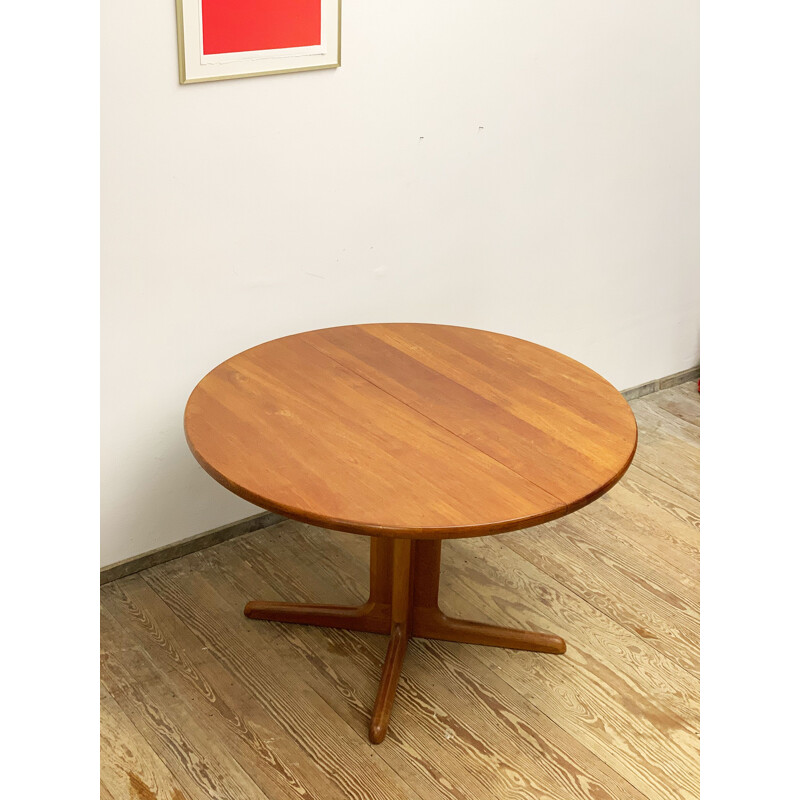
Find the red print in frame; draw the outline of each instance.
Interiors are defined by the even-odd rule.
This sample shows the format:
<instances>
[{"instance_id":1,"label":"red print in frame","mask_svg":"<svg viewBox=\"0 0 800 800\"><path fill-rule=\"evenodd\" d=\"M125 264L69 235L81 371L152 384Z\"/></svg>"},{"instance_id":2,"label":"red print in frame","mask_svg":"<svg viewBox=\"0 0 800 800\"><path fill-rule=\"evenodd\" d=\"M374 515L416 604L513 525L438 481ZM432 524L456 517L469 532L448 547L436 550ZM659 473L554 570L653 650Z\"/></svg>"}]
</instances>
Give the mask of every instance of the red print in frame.
<instances>
[{"instance_id":1,"label":"red print in frame","mask_svg":"<svg viewBox=\"0 0 800 800\"><path fill-rule=\"evenodd\" d=\"M176 0L178 24L179 79L181 84L313 70L331 69L341 66L341 0Z\"/></svg>"},{"instance_id":2,"label":"red print in frame","mask_svg":"<svg viewBox=\"0 0 800 800\"><path fill-rule=\"evenodd\" d=\"M202 0L202 23L203 53L207 55L278 49L319 45L321 41L321 0Z\"/></svg>"}]
</instances>

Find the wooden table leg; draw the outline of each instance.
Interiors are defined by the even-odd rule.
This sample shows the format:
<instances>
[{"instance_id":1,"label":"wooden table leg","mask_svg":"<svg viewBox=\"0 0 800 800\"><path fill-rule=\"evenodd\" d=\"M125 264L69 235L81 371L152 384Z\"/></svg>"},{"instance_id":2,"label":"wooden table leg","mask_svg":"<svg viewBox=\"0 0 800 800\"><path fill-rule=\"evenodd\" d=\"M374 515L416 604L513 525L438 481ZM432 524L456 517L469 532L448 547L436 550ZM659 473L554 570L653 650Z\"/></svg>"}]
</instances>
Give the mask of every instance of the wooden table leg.
<instances>
[{"instance_id":1,"label":"wooden table leg","mask_svg":"<svg viewBox=\"0 0 800 800\"><path fill-rule=\"evenodd\" d=\"M368 599L360 606L348 606L281 602L275 601L251 601L246 604L244 613L248 618L283 622L306 624L385 634L391 631L392 541L374 536L371 541L370 591Z\"/></svg>"},{"instance_id":2,"label":"wooden table leg","mask_svg":"<svg viewBox=\"0 0 800 800\"><path fill-rule=\"evenodd\" d=\"M424 540L415 543L414 564L414 597L411 627L412 636L467 643L502 647L555 654L563 654L566 650L566 644L562 638L554 634L501 627L447 616L438 607L438 597L441 554L441 540Z\"/></svg>"},{"instance_id":3,"label":"wooden table leg","mask_svg":"<svg viewBox=\"0 0 800 800\"><path fill-rule=\"evenodd\" d=\"M376 744L382 742L385 737L409 636L409 619L411 596L411 564L412 544L411 540L398 539L394 541L393 554L391 619L392 623L391 634L369 731L369 740Z\"/></svg>"},{"instance_id":4,"label":"wooden table leg","mask_svg":"<svg viewBox=\"0 0 800 800\"><path fill-rule=\"evenodd\" d=\"M550 633L522 630L490 625L478 622L449 617L440 611L432 610L419 611L415 609L413 635L426 638L539 652L554 654L563 654L566 650L566 643L561 637Z\"/></svg>"},{"instance_id":5,"label":"wooden table leg","mask_svg":"<svg viewBox=\"0 0 800 800\"><path fill-rule=\"evenodd\" d=\"M245 606L244 613L248 618L346 629L366 632L387 633L387 620L376 613L372 604L366 603L360 606L345 606L314 604L300 604L266 601L250 601Z\"/></svg>"}]
</instances>

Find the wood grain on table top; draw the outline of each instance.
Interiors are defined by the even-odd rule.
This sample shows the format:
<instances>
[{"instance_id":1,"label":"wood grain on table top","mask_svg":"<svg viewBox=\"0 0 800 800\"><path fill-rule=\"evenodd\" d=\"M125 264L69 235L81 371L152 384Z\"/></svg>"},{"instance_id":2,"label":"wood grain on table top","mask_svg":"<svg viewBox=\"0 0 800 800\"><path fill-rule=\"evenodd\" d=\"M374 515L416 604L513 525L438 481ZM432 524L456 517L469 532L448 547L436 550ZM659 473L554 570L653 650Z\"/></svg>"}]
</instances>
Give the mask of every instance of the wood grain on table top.
<instances>
[{"instance_id":1,"label":"wood grain on table top","mask_svg":"<svg viewBox=\"0 0 800 800\"><path fill-rule=\"evenodd\" d=\"M553 519L583 506L610 488L627 469L637 445L636 423L628 404L613 386L587 367L552 350L505 335L459 327L408 323L346 326L298 334L256 346L220 364L196 386L184 413L187 441L200 464L223 485L256 505L320 526L359 533L434 538L472 536L517 529Z\"/></svg>"}]
</instances>

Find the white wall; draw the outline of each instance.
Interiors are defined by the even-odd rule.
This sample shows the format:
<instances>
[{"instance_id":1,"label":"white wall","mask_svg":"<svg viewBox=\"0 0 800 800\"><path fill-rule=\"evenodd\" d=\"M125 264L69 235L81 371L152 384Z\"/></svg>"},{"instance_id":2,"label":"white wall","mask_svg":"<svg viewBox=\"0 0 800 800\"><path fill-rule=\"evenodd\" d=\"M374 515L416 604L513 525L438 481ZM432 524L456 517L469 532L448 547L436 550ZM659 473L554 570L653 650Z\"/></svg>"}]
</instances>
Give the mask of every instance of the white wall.
<instances>
[{"instance_id":1,"label":"white wall","mask_svg":"<svg viewBox=\"0 0 800 800\"><path fill-rule=\"evenodd\" d=\"M698 364L698 0L343 0L343 67L335 70L178 86L174 6L169 0L104 0L102 25L102 496L102 565L114 562L256 512L256 508L223 490L195 464L183 440L182 411L193 385L215 364L250 345L304 329L366 321L434 321L486 328L527 338L565 352L597 370L622 389Z\"/></svg>"}]
</instances>

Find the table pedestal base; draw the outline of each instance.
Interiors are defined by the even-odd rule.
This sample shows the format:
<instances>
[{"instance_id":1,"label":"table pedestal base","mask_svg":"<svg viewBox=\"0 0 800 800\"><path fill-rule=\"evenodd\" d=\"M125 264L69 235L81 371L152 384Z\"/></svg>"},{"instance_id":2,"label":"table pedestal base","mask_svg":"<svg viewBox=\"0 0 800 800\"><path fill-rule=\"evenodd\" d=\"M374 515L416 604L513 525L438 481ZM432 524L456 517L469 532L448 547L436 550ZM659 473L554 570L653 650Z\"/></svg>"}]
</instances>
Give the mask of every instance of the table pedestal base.
<instances>
[{"instance_id":1,"label":"table pedestal base","mask_svg":"<svg viewBox=\"0 0 800 800\"><path fill-rule=\"evenodd\" d=\"M379 744L385 737L408 639L412 636L557 654L565 653L566 645L561 637L551 634L499 627L447 616L438 607L441 540L392 539L373 537L371 542L370 591L367 601L359 606L318 605L263 601L250 601L243 611L249 618L316 625L360 631L390 634L389 644L369 731L369 739Z\"/></svg>"}]
</instances>

